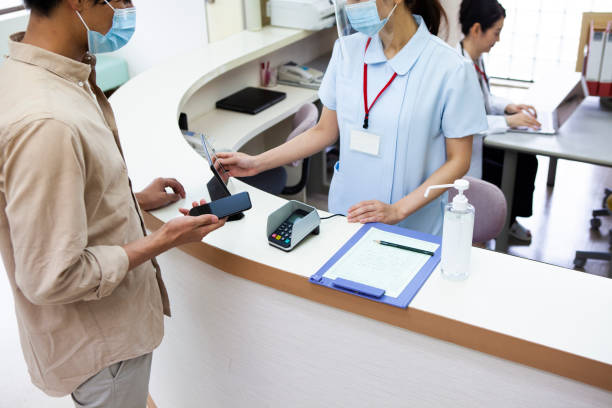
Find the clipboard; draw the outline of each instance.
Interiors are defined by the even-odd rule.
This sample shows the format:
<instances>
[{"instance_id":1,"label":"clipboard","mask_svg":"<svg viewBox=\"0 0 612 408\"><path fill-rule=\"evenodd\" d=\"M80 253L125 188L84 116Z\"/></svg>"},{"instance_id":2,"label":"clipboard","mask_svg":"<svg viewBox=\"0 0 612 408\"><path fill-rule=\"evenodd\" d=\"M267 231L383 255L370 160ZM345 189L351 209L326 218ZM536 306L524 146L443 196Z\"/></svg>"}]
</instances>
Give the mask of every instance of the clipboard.
<instances>
[{"instance_id":1,"label":"clipboard","mask_svg":"<svg viewBox=\"0 0 612 408\"><path fill-rule=\"evenodd\" d=\"M354 235L309 279L312 283L324 286L329 288L400 308L407 308L410 303L427 280L440 261L441 257L441 237L415 231L392 225L377 223L366 224ZM332 279L324 276L332 267L342 259L344 255L360 241L372 227L387 232L439 245L433 254L418 271L414 277L408 282L399 295L395 297L387 295L383 289L367 285L360 282L349 280L339 277Z\"/></svg>"}]
</instances>

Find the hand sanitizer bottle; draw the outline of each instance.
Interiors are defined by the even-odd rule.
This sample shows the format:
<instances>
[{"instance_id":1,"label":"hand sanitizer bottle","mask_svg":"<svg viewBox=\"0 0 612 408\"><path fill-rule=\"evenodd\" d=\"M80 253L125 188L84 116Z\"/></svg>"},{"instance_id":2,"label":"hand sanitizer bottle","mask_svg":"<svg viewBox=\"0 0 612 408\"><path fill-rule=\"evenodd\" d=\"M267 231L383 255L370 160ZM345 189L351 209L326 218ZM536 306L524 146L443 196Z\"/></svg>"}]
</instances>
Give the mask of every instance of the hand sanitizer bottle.
<instances>
[{"instance_id":1,"label":"hand sanitizer bottle","mask_svg":"<svg viewBox=\"0 0 612 408\"><path fill-rule=\"evenodd\" d=\"M458 194L454 198L452 202L447 204L445 208L444 217L442 243L441 266L442 274L447 278L454 280L463 280L467 278L469 274L470 258L474 225L475 210L473 206L469 204L467 198L463 192L469 188L469 181L460 179L453 184L445 185L429 186L425 194L426 198L429 194L430 189L453 187L458 190Z\"/></svg>"}]
</instances>

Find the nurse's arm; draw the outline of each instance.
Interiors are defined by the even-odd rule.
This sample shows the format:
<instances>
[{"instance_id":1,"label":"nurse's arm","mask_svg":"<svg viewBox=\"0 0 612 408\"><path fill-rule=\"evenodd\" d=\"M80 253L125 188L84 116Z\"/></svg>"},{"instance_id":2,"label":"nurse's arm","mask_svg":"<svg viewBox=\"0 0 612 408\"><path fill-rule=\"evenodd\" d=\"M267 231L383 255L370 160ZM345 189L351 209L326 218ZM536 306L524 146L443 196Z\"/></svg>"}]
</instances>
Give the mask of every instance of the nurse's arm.
<instances>
[{"instance_id":1,"label":"nurse's arm","mask_svg":"<svg viewBox=\"0 0 612 408\"><path fill-rule=\"evenodd\" d=\"M451 184L456 180L465 176L469 169L470 165L472 150L472 143L473 135L461 138L446 138L447 161L437 170L422 184L418 188L396 203L400 206L402 214L405 218L443 194L445 190L439 189L431 190L428 197L424 197L425 192L428 187L434 185L447 184Z\"/></svg>"},{"instance_id":2,"label":"nurse's arm","mask_svg":"<svg viewBox=\"0 0 612 408\"><path fill-rule=\"evenodd\" d=\"M250 156L243 153L217 153L222 165L229 169L231 175L235 177L249 176L311 156L337 141L339 132L336 112L323 106L321 117L316 125L310 129L292 139L277 147L255 156Z\"/></svg>"},{"instance_id":3,"label":"nurse's arm","mask_svg":"<svg viewBox=\"0 0 612 408\"><path fill-rule=\"evenodd\" d=\"M321 117L315 126L294 138L275 148L256 156L256 162L258 167L263 171L285 165L294 161L309 157L337 141L339 132L338 127L336 111L323 107Z\"/></svg>"},{"instance_id":4,"label":"nurse's arm","mask_svg":"<svg viewBox=\"0 0 612 408\"><path fill-rule=\"evenodd\" d=\"M450 184L465 175L469 169L470 165L473 136L459 138L446 138L447 161L422 184L416 189L400 200L392 204L388 204L373 200L360 202L351 207L348 212L348 221L364 223L379 222L387 224L396 224L438 197L443 194L444 190L432 190L427 198L423 196L428 186L443 184Z\"/></svg>"}]
</instances>

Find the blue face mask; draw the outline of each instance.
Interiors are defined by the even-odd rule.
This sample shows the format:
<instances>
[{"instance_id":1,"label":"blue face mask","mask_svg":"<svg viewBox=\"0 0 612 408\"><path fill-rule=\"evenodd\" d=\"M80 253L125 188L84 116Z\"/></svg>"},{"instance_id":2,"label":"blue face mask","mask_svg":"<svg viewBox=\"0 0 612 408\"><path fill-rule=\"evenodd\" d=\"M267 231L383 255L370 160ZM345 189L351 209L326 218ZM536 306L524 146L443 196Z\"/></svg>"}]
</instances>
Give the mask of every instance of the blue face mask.
<instances>
[{"instance_id":1,"label":"blue face mask","mask_svg":"<svg viewBox=\"0 0 612 408\"><path fill-rule=\"evenodd\" d=\"M87 30L88 36L89 52L95 54L115 51L121 48L128 43L135 31L136 15L136 8L130 8L116 9L106 0L108 6L112 8L114 12L112 25L108 33L104 35L98 32L90 30L82 17L78 11L76 12Z\"/></svg>"},{"instance_id":2,"label":"blue face mask","mask_svg":"<svg viewBox=\"0 0 612 408\"><path fill-rule=\"evenodd\" d=\"M376 35L384 26L388 21L398 4L395 5L389 14L385 19L381 20L379 16L376 4L376 0L372 0L367 2L352 4L346 6L346 11L349 21L354 29L370 37Z\"/></svg>"}]
</instances>

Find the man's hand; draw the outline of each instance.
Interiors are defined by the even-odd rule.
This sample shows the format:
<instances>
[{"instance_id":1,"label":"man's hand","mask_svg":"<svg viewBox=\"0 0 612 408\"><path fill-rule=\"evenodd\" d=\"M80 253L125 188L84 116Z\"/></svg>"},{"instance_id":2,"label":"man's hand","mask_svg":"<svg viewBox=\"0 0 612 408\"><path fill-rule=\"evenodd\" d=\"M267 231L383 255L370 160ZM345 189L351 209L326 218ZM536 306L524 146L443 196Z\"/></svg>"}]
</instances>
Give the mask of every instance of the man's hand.
<instances>
[{"instance_id":1,"label":"man's hand","mask_svg":"<svg viewBox=\"0 0 612 408\"><path fill-rule=\"evenodd\" d=\"M185 198L185 191L182 185L175 178L157 178L144 189L140 192L135 194L137 200L142 210L147 211L163 207L171 203L175 202L181 198ZM174 193L167 193L165 189L168 187L172 189Z\"/></svg>"},{"instance_id":2,"label":"man's hand","mask_svg":"<svg viewBox=\"0 0 612 408\"><path fill-rule=\"evenodd\" d=\"M361 202L351 207L348 211L347 218L349 222L354 223L358 222L362 224L376 222L392 225L396 224L406 217L403 217L399 208L395 205L388 204L375 200Z\"/></svg>"},{"instance_id":3,"label":"man's hand","mask_svg":"<svg viewBox=\"0 0 612 408\"><path fill-rule=\"evenodd\" d=\"M211 232L225 225L226 219L219 220L215 215L207 214L196 217L192 216L178 217L170 220L159 229L152 234L123 246L128 256L130 270L152 258L174 247L189 243L200 241ZM180 209L181 214L188 215L189 210L184 209ZM193 206L205 204L205 200L201 200L200 204L194 201Z\"/></svg>"},{"instance_id":4,"label":"man's hand","mask_svg":"<svg viewBox=\"0 0 612 408\"><path fill-rule=\"evenodd\" d=\"M223 226L226 222L226 218L219 220L215 215L209 214L194 217L190 216L174 218L164 225L161 230L165 240L170 247L174 247L193 242L198 242L211 232Z\"/></svg>"}]
</instances>

